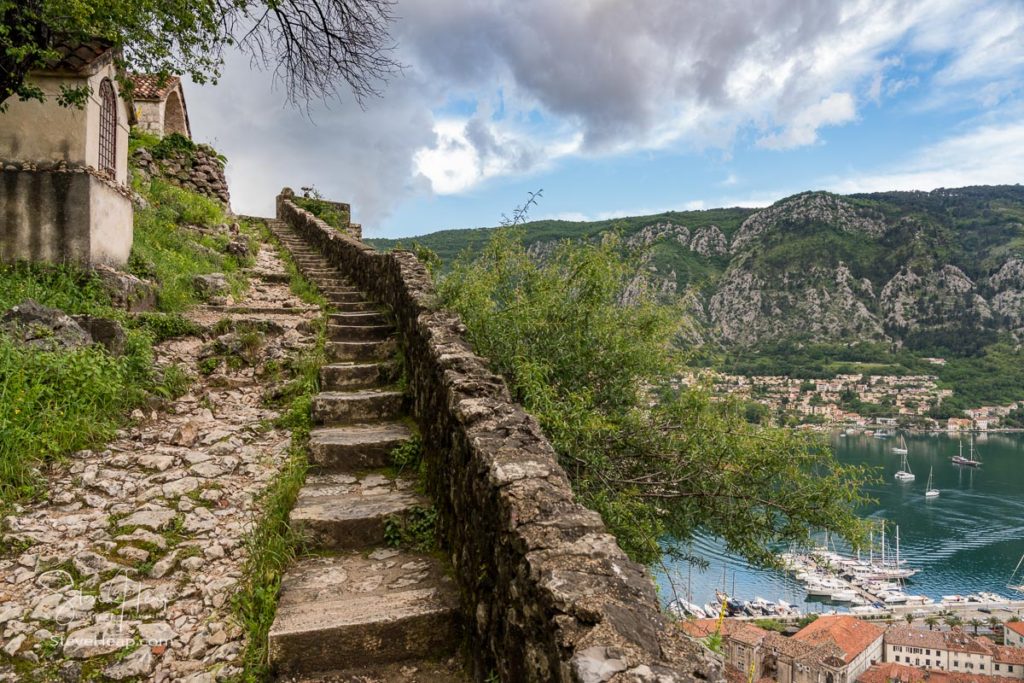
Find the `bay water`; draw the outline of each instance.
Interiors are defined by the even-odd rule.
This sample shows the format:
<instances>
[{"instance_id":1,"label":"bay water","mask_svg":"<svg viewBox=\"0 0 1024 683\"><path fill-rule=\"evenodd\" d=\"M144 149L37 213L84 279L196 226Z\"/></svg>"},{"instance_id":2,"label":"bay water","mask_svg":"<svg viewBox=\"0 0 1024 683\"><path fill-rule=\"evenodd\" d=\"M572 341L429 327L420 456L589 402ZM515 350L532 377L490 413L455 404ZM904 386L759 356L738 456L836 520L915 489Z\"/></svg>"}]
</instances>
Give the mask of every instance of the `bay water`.
<instances>
[{"instance_id":1,"label":"bay water","mask_svg":"<svg viewBox=\"0 0 1024 683\"><path fill-rule=\"evenodd\" d=\"M955 466L949 459L959 452L961 437L955 434L903 434L909 451L908 463L917 480L907 483L896 482L893 475L900 468L901 456L892 452L899 438L878 439L867 435L835 435L831 437L838 460L875 467L881 481L865 490L876 502L860 511L864 517L887 521L887 545L895 545L894 528L899 525L901 559L920 571L905 587L909 594L924 594L938 601L942 596L989 591L1018 599L1024 598L1024 593L1015 593L1008 588L1012 574L1024 551L1024 433L992 433L975 435L975 449L983 464L978 468ZM779 571L750 568L743 559L727 552L719 539L702 535L695 542L692 550L710 563L705 570L667 559L655 573L662 599L667 604L675 595L686 597L688 587L694 603L703 604L713 599L716 587L747 601L759 596L774 601L780 598L814 612L837 607L805 600L802 585ZM933 486L941 491L937 498L924 498L930 468L933 472ZM962 436L964 454L969 453L969 435ZM1013 583L1024 584L1024 575L1019 571Z\"/></svg>"}]
</instances>

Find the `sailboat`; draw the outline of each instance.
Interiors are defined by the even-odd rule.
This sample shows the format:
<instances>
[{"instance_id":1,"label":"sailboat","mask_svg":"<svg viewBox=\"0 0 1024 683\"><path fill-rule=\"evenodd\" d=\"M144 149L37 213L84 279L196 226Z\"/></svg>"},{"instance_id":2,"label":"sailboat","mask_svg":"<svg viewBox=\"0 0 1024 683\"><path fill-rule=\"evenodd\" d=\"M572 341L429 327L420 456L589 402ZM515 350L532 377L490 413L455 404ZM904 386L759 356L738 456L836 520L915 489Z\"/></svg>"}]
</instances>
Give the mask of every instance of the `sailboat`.
<instances>
[{"instance_id":1,"label":"sailboat","mask_svg":"<svg viewBox=\"0 0 1024 683\"><path fill-rule=\"evenodd\" d=\"M960 451L958 455L952 457L951 460L954 464L959 465L973 467L979 467L981 464L981 460L975 459L974 442L973 436L972 434L970 444L970 456L965 458L962 454L962 439L960 442Z\"/></svg>"},{"instance_id":2,"label":"sailboat","mask_svg":"<svg viewBox=\"0 0 1024 683\"><path fill-rule=\"evenodd\" d=\"M1024 593L1024 583L1016 585L1014 583L1015 579L1019 580L1017 577L1018 572L1024 564L1024 555L1022 555L1011 575L1007 586L1009 589L1020 593Z\"/></svg>"},{"instance_id":3,"label":"sailboat","mask_svg":"<svg viewBox=\"0 0 1024 683\"><path fill-rule=\"evenodd\" d=\"M925 497L930 498L938 497L940 494L940 490L933 488L933 468L930 468L928 481L926 486Z\"/></svg>"},{"instance_id":4,"label":"sailboat","mask_svg":"<svg viewBox=\"0 0 1024 683\"><path fill-rule=\"evenodd\" d=\"M975 455L973 434L972 433L970 444L970 456L963 464L967 466L974 467L979 467L981 463L980 459L976 459ZM977 457L980 458L980 453Z\"/></svg>"},{"instance_id":5,"label":"sailboat","mask_svg":"<svg viewBox=\"0 0 1024 683\"><path fill-rule=\"evenodd\" d=\"M892 451L897 454L907 454L908 452L905 441L904 437L900 434L900 445L892 447Z\"/></svg>"},{"instance_id":6,"label":"sailboat","mask_svg":"<svg viewBox=\"0 0 1024 683\"><path fill-rule=\"evenodd\" d=\"M895 473L895 479L901 482L910 482L915 480L915 476L910 469L907 457L907 454L902 454L901 469Z\"/></svg>"},{"instance_id":7,"label":"sailboat","mask_svg":"<svg viewBox=\"0 0 1024 683\"><path fill-rule=\"evenodd\" d=\"M967 459L963 457L962 452L962 438L959 441L959 454L951 457L952 462L957 465L962 465L966 463Z\"/></svg>"}]
</instances>

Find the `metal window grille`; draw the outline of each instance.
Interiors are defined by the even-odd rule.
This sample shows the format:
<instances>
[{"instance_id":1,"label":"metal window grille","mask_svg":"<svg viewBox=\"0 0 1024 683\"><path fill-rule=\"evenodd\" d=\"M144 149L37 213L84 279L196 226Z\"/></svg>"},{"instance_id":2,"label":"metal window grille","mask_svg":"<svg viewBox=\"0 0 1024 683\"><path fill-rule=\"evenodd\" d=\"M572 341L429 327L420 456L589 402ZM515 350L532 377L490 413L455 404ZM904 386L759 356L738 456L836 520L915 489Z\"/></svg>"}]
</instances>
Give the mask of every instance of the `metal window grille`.
<instances>
[{"instance_id":1,"label":"metal window grille","mask_svg":"<svg viewBox=\"0 0 1024 683\"><path fill-rule=\"evenodd\" d=\"M101 171L108 171L112 174L116 174L116 148L117 116L116 97L112 83L108 79L103 81L100 86L100 119L99 142L99 165Z\"/></svg>"}]
</instances>

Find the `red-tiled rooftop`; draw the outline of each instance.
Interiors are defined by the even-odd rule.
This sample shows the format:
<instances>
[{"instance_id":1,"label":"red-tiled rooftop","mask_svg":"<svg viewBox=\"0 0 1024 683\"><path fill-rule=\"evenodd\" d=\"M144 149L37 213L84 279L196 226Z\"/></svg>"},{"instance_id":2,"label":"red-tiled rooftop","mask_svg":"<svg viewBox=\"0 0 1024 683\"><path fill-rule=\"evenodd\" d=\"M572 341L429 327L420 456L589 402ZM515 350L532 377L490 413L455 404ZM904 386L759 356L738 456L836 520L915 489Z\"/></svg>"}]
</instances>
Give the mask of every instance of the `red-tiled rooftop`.
<instances>
[{"instance_id":1,"label":"red-tiled rooftop","mask_svg":"<svg viewBox=\"0 0 1024 683\"><path fill-rule=\"evenodd\" d=\"M90 70L94 65L101 65L114 58L111 43L98 39L79 42L62 42L53 47L60 57L46 65L47 70L62 71L69 71L77 73Z\"/></svg>"},{"instance_id":2,"label":"red-tiled rooftop","mask_svg":"<svg viewBox=\"0 0 1024 683\"><path fill-rule=\"evenodd\" d=\"M949 631L942 631L919 629L908 626L893 625L886 632L886 644L903 646L920 647L961 652L985 654L990 652L990 646L982 639L973 637L959 629L955 628Z\"/></svg>"},{"instance_id":3,"label":"red-tiled rooftop","mask_svg":"<svg viewBox=\"0 0 1024 683\"><path fill-rule=\"evenodd\" d=\"M180 80L178 76L167 76L162 78L156 74L130 74L133 85L132 98L138 100L162 100L172 90L177 86Z\"/></svg>"},{"instance_id":4,"label":"red-tiled rooftop","mask_svg":"<svg viewBox=\"0 0 1024 683\"><path fill-rule=\"evenodd\" d=\"M1005 646L994 646L994 661L1009 664L1017 664L1024 665L1024 648Z\"/></svg>"},{"instance_id":5,"label":"red-tiled rooftop","mask_svg":"<svg viewBox=\"0 0 1024 683\"><path fill-rule=\"evenodd\" d=\"M844 653L845 663L849 663L884 634L884 629L874 624L846 615L823 616L810 623L792 637L797 640L816 645L828 642L834 642Z\"/></svg>"}]
</instances>

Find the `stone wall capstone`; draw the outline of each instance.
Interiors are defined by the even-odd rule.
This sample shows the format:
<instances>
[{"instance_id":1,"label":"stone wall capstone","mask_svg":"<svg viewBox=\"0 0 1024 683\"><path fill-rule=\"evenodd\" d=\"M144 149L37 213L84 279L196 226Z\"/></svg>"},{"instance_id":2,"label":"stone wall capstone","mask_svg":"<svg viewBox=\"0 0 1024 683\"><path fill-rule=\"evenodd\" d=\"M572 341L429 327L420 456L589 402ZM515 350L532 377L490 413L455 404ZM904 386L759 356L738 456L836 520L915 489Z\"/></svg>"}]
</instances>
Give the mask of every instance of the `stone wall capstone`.
<instances>
[{"instance_id":1,"label":"stone wall capstone","mask_svg":"<svg viewBox=\"0 0 1024 683\"><path fill-rule=\"evenodd\" d=\"M277 216L314 244L367 295L392 310L402 341L414 413L424 440L428 487L438 511L440 541L449 554L461 592L476 677L480 681L496 673L501 681L652 682L719 680L721 663L665 623L653 583L645 568L629 559L607 531L599 515L575 502L568 478L536 420L511 399L505 383L472 351L459 316L438 309L430 275L410 251L381 252L332 228L292 202L293 194L287 188L277 199Z\"/></svg>"},{"instance_id":2,"label":"stone wall capstone","mask_svg":"<svg viewBox=\"0 0 1024 683\"><path fill-rule=\"evenodd\" d=\"M190 152L180 151L170 155L166 158L156 158L148 148L137 148L131 156L131 166L145 177L158 177L182 188L216 200L229 207L230 197L223 164L213 149L203 145L197 145Z\"/></svg>"}]
</instances>

